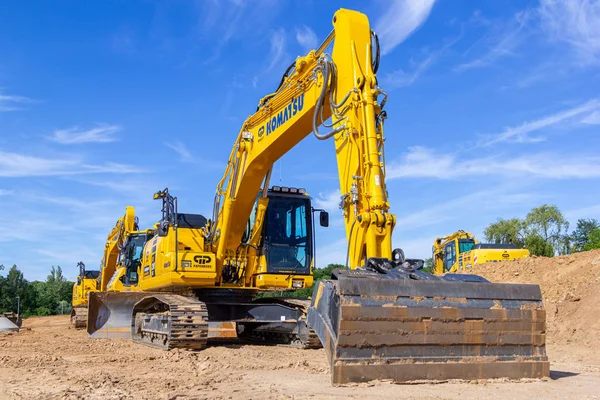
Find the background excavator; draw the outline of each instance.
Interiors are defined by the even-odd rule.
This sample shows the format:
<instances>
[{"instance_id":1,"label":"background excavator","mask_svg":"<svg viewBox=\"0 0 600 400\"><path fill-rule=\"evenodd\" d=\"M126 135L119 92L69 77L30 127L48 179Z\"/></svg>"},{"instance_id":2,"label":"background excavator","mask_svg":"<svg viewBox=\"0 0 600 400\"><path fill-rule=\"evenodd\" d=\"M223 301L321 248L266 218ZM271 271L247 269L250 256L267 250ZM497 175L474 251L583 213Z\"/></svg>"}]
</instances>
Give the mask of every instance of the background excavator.
<instances>
[{"instance_id":1,"label":"background excavator","mask_svg":"<svg viewBox=\"0 0 600 400\"><path fill-rule=\"evenodd\" d=\"M88 296L90 292L94 292L99 290L99 284L98 279L101 271L96 270L86 270L86 267L84 263L80 261L77 265L80 271L72 290L72 306L70 322L72 327L79 328L85 328L87 324Z\"/></svg>"},{"instance_id":2,"label":"background excavator","mask_svg":"<svg viewBox=\"0 0 600 400\"><path fill-rule=\"evenodd\" d=\"M90 295L88 330L92 335L110 335L110 319L122 318L134 341L166 349L179 347L199 350L206 345L210 322L235 321L239 336L269 342L296 343L305 347L324 346L328 356L334 384L377 379L404 381L419 379L461 379L542 377L550 374L545 349L545 314L538 285L492 284L475 275L428 275L406 260L401 249L392 250L392 231L396 223L387 196L383 145L386 95L377 83L376 74L379 64L379 43L364 14L341 8L333 17L333 30L320 47L297 59L284 74L277 90L261 99L256 112L246 119L235 141L223 179L218 183L212 217L178 213L176 200L163 190L154 196L163 201L163 214L152 237L145 240L135 280L115 291ZM333 139L337 161L347 242L347 269L334 271L330 280L322 281L315 287L311 303L280 298L253 299L260 290L309 287L312 283L313 222L309 197L299 189L269 187L273 163L312 132L318 140ZM128 252L122 250L124 265L128 265ZM318 218L327 226L327 213ZM318 131L323 126L331 128L328 133ZM332 45L331 57L326 51Z\"/></svg>"},{"instance_id":3,"label":"background excavator","mask_svg":"<svg viewBox=\"0 0 600 400\"><path fill-rule=\"evenodd\" d=\"M435 239L432 248L432 257L434 269L434 274L439 275L449 272L453 272L470 269L475 265L490 262L494 262L514 260L531 256L529 250L525 249L519 249L513 244L505 244L483 243L479 242L472 234L463 230L459 230L450 235Z\"/></svg>"}]
</instances>

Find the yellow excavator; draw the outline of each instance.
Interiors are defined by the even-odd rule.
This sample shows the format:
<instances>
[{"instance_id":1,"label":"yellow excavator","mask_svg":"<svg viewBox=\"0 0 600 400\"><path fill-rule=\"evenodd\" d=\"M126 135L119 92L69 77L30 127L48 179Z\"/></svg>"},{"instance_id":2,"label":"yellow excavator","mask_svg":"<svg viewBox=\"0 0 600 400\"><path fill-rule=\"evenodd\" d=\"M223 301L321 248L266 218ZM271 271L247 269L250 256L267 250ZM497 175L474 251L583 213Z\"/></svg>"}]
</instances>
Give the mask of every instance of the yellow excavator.
<instances>
[{"instance_id":1,"label":"yellow excavator","mask_svg":"<svg viewBox=\"0 0 600 400\"><path fill-rule=\"evenodd\" d=\"M530 256L530 252L526 249L519 249L513 244L504 244L482 243L477 240L474 235L463 230L459 230L450 235L435 239L432 249L432 257L434 269L434 274L439 275L446 273L471 269L474 265L483 264L489 262L495 262L520 259Z\"/></svg>"},{"instance_id":2,"label":"yellow excavator","mask_svg":"<svg viewBox=\"0 0 600 400\"><path fill-rule=\"evenodd\" d=\"M86 267L84 263L80 261L77 265L80 271L72 290L72 306L70 322L72 327L79 329L85 328L87 323L88 298L89 292L99 291L98 282L100 271L96 270L86 270Z\"/></svg>"},{"instance_id":3,"label":"yellow excavator","mask_svg":"<svg viewBox=\"0 0 600 400\"><path fill-rule=\"evenodd\" d=\"M116 274L109 280L122 282L124 287L91 294L87 332L93 337L106 337L124 327L135 342L166 349L178 348L201 349L207 344L210 323L234 322L240 339L293 344L308 348L323 345L328 356L333 384L385 379L401 382L425 379L456 379L548 377L550 367L545 352L545 313L538 285L494 284L474 275L429 275L405 259L402 249L392 250L392 232L397 220L390 210L385 180L384 139L385 104L387 97L375 78L380 62L378 40L365 14L340 8L333 17L333 30L318 48L297 59L284 74L276 91L260 99L257 110L245 120L234 144L224 176L217 185L213 213L209 219L196 214L179 213L176 200L165 189L154 196L163 202L162 216L152 236L148 236L136 263L126 244L121 251L119 264L136 271L135 280ZM282 298L254 298L260 291L309 287L312 283L314 241L313 212L309 197L302 188L269 187L273 164L312 132L318 140L332 139L337 159L342 208L347 240L347 268L333 271L331 279L318 282L309 302ZM318 220L328 226L328 214L321 212Z\"/></svg>"}]
</instances>

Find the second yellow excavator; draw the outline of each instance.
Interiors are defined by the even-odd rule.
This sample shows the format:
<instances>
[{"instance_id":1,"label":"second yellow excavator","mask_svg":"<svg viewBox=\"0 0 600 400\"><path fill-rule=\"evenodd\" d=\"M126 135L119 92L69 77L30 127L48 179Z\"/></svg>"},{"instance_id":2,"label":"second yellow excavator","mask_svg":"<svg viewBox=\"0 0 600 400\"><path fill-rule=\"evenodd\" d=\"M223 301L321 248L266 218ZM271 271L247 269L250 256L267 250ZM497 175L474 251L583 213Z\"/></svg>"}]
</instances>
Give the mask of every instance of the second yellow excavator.
<instances>
[{"instance_id":1,"label":"second yellow excavator","mask_svg":"<svg viewBox=\"0 0 600 400\"><path fill-rule=\"evenodd\" d=\"M71 317L70 321L72 326L78 329L82 329L86 327L87 322L88 300L88 294L99 290L98 278L99 278L100 271L96 270L86 270L85 264L80 261L77 265L80 271L72 290L72 302Z\"/></svg>"},{"instance_id":2,"label":"second yellow excavator","mask_svg":"<svg viewBox=\"0 0 600 400\"><path fill-rule=\"evenodd\" d=\"M513 244L504 244L482 243L477 240L474 235L463 230L459 230L450 235L435 239L432 248L432 260L435 274L439 275L450 272L465 271L470 269L479 264L483 264L489 262L496 262L514 260L529 257L531 253L526 249L519 249Z\"/></svg>"},{"instance_id":3,"label":"second yellow excavator","mask_svg":"<svg viewBox=\"0 0 600 400\"><path fill-rule=\"evenodd\" d=\"M383 379L403 382L422 379L458 379L543 377L549 375L549 364L545 352L545 317L539 285L494 284L474 275L433 276L411 266L400 249L392 250L392 232L397 220L390 210L385 178L384 139L385 104L387 97L375 77L379 66L379 42L364 14L340 8L333 17L333 30L320 47L297 59L284 74L276 91L260 99L257 110L244 121L233 147L224 176L217 185L212 218L178 212L176 199L165 190L154 196L163 203L162 217L139 250L129 250L126 243L119 254L118 267L103 271L115 285L102 286L103 293L91 293L88 332L93 336L109 336L118 329L128 329L133 341L165 349L177 348L202 349L207 343L210 323L235 322L239 338L316 347L322 344L329 359L333 384ZM347 269L333 271L331 279L317 283L311 301L276 298L255 299L260 291L309 287L312 283L314 239L313 212L309 197L301 188L269 187L273 164L312 132L319 141L332 138L336 156L347 242ZM328 214L321 212L318 220L328 226ZM323 126L331 128L326 134L318 129Z\"/></svg>"}]
</instances>

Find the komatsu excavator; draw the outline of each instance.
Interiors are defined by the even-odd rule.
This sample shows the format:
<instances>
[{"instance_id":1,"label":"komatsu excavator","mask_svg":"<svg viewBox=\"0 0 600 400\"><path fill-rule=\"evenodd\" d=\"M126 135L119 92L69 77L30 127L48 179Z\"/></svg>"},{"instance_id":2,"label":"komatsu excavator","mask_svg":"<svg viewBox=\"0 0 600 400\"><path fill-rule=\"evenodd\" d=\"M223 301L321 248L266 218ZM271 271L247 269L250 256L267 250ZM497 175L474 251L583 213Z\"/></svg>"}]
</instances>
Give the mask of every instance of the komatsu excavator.
<instances>
[{"instance_id":1,"label":"komatsu excavator","mask_svg":"<svg viewBox=\"0 0 600 400\"><path fill-rule=\"evenodd\" d=\"M94 292L99 290L98 279L100 271L96 270L86 270L85 264L80 261L77 265L80 271L72 290L72 306L70 322L72 327L79 329L85 328L87 323L88 298L89 292Z\"/></svg>"},{"instance_id":2,"label":"komatsu excavator","mask_svg":"<svg viewBox=\"0 0 600 400\"><path fill-rule=\"evenodd\" d=\"M364 14L340 8L333 17L333 30L318 48L297 59L284 74L276 91L260 99L257 111L246 119L234 144L224 176L218 184L212 218L178 213L176 200L163 190L155 196L163 201L163 217L143 248L136 281L120 290L90 296L88 331L93 335L110 335L104 325L128 304L133 304L123 313L134 341L166 349L178 348L201 349L206 345L210 322L235 321L239 336L266 341L282 341L310 348L322 344L330 361L332 384L384 379L402 382L425 379L458 379L543 377L549 375L549 364L545 352L545 313L538 285L493 284L475 275L427 275L405 259L401 249L392 250L392 232L397 220L390 210L385 180L384 137L385 104L387 97L376 78L380 58L379 43ZM312 132L318 140L332 139L335 148L347 241L347 269L334 271L330 279L317 283L310 304L283 299L252 300L260 290L307 287L312 284L312 215L309 198L300 189L269 188L273 164Z\"/></svg>"},{"instance_id":3,"label":"komatsu excavator","mask_svg":"<svg viewBox=\"0 0 600 400\"><path fill-rule=\"evenodd\" d=\"M481 243L470 233L463 230L459 230L450 235L435 239L432 248L432 252L433 270L434 274L439 275L450 272L465 271L470 269L479 264L483 264L489 262L496 262L514 260L529 257L531 253L526 249L519 249L513 244Z\"/></svg>"}]
</instances>

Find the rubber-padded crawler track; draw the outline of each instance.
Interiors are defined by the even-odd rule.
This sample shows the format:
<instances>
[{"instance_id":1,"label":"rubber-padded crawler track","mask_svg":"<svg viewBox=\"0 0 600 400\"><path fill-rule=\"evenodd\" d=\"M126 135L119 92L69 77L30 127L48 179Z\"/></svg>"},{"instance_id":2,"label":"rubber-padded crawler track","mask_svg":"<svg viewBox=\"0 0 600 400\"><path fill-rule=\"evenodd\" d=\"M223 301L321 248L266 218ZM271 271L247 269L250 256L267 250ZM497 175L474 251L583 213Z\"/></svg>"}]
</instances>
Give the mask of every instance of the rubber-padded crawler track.
<instances>
[{"instance_id":1,"label":"rubber-padded crawler track","mask_svg":"<svg viewBox=\"0 0 600 400\"><path fill-rule=\"evenodd\" d=\"M206 304L194 298L177 295L152 295L142 299L133 307L132 330L132 338L134 342L167 350L178 348L193 350L200 350L206 346L208 334L208 314Z\"/></svg>"}]
</instances>

